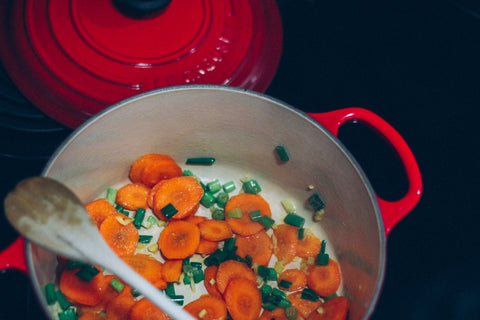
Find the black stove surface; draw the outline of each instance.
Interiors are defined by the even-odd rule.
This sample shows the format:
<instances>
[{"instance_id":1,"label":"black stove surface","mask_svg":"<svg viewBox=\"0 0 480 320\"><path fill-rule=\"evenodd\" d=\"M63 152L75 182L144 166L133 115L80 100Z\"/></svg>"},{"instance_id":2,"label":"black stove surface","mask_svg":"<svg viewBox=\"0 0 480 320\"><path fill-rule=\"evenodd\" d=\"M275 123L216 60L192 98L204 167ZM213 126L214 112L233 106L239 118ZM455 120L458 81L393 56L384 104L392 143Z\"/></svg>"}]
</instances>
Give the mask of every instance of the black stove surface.
<instances>
[{"instance_id":1,"label":"black stove surface","mask_svg":"<svg viewBox=\"0 0 480 320\"><path fill-rule=\"evenodd\" d=\"M480 182L479 147L476 116L480 103L480 6L471 0L337 1L303 0L278 0L283 20L284 36L283 56L277 73L267 93L307 112L322 112L354 106L372 110L396 128L407 141L418 161L424 181L424 194L418 206L394 228L388 237L385 281L373 319L480 319L479 237L476 232L478 211L477 201ZM1 198L21 179L40 173L49 156L71 131L45 116L27 101L11 82L4 70L0 67L0 162L2 167ZM340 138L361 164L379 195L390 200L400 197L406 189L406 181L399 163L382 141L367 128L351 124L342 128ZM4 291L0 304L0 320L45 320L36 301L27 276L17 271L8 270L0 273L0 287ZM0 214L0 248L4 249L18 237Z\"/></svg>"}]
</instances>

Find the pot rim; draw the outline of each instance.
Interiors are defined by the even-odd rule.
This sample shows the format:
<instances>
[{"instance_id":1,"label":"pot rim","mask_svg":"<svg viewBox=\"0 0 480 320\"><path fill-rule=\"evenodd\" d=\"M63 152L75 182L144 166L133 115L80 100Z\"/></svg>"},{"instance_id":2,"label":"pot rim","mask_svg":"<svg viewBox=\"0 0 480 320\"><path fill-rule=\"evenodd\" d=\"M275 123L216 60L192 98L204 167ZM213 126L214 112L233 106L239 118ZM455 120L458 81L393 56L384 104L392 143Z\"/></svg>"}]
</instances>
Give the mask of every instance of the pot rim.
<instances>
[{"instance_id":1,"label":"pot rim","mask_svg":"<svg viewBox=\"0 0 480 320\"><path fill-rule=\"evenodd\" d=\"M378 302L384 280L386 264L386 234L380 209L374 190L370 182L365 173L355 158L337 137L318 122L304 112L283 101L265 94L246 89L221 85L196 84L194 85L183 85L160 88L145 92L139 94L120 101L101 111L86 121L76 129L59 145L46 164L41 173L42 176L48 176L51 167L59 155L70 143L74 138L80 134L99 118L105 117L110 113L137 100L142 99L147 96L157 95L167 92L191 90L218 90L246 94L250 96L272 102L281 107L288 109L313 125L331 138L331 139L346 156L358 173L364 184L369 195L375 214L379 229L379 262L378 275L376 280L375 289L370 303L366 309L362 319L368 319L373 313ZM50 317L47 304L39 297L43 297L43 289L40 285L35 272L31 242L26 239L25 248L28 268L36 296L39 300L44 312Z\"/></svg>"}]
</instances>

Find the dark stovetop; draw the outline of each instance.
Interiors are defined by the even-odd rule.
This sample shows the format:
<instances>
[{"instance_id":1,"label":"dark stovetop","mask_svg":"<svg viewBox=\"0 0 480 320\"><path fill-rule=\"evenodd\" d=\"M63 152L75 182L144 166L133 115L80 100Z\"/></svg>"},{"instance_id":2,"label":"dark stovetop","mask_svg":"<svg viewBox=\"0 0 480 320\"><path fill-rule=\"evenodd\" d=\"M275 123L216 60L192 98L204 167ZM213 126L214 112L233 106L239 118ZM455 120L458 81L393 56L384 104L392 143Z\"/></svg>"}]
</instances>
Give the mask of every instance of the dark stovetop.
<instances>
[{"instance_id":1,"label":"dark stovetop","mask_svg":"<svg viewBox=\"0 0 480 320\"><path fill-rule=\"evenodd\" d=\"M424 194L418 206L393 229L388 238L385 281L373 319L480 319L480 278L477 273L479 238L475 232L478 213L477 199L480 182L480 167L476 112L480 105L480 6L471 0L335 1L305 0L278 0L284 26L284 50L278 72L267 93L307 112L322 112L352 106L367 108L378 114L397 129L407 141L418 161L424 181ZM3 197L19 179L40 173L49 156L70 131L41 114L19 94L0 70L0 161L3 169L0 190ZM341 138L363 167L377 192L388 200L400 197L407 187L402 170L383 142L367 129L357 125L346 125L341 131ZM4 291L0 304L0 320L43 320L26 276L16 271L0 272L0 287ZM0 247L4 248L16 238L16 234L1 217L0 225ZM16 108L6 108L14 103Z\"/></svg>"}]
</instances>

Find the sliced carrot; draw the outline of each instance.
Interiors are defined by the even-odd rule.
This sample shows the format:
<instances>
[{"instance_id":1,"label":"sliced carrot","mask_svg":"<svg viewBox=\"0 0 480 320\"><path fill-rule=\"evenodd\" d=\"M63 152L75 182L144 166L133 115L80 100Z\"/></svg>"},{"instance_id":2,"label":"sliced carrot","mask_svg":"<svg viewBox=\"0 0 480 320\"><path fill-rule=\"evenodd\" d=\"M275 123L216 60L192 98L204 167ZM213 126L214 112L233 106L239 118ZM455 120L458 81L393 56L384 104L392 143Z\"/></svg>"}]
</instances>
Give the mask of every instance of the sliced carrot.
<instances>
[{"instance_id":1,"label":"sliced carrot","mask_svg":"<svg viewBox=\"0 0 480 320\"><path fill-rule=\"evenodd\" d=\"M342 296L333 297L328 300L313 312L309 315L308 320L344 320L347 318L348 310L348 300Z\"/></svg>"},{"instance_id":2,"label":"sliced carrot","mask_svg":"<svg viewBox=\"0 0 480 320\"><path fill-rule=\"evenodd\" d=\"M102 314L97 312L87 312L83 314L76 320L103 320L106 318L105 315Z\"/></svg>"},{"instance_id":3,"label":"sliced carrot","mask_svg":"<svg viewBox=\"0 0 480 320\"><path fill-rule=\"evenodd\" d=\"M298 238L298 228L291 225L285 224L279 224L274 230L275 243L274 248L274 254L277 258L280 261L285 265L291 262L296 255Z\"/></svg>"},{"instance_id":4,"label":"sliced carrot","mask_svg":"<svg viewBox=\"0 0 480 320\"><path fill-rule=\"evenodd\" d=\"M226 220L230 225L234 233L244 236L252 235L264 229L264 226L259 222L253 222L250 216L250 212L260 210L262 216L266 215L271 217L271 212L269 204L261 196L257 194L241 193L230 198L225 206ZM228 218L228 211L237 208L242 210L242 218Z\"/></svg>"},{"instance_id":5,"label":"sliced carrot","mask_svg":"<svg viewBox=\"0 0 480 320\"><path fill-rule=\"evenodd\" d=\"M106 308L105 315L106 313L106 320L129 320L130 312L134 305L135 305L136 301L135 297L132 295L131 290L123 290L119 295L110 301Z\"/></svg>"},{"instance_id":6,"label":"sliced carrot","mask_svg":"<svg viewBox=\"0 0 480 320\"><path fill-rule=\"evenodd\" d=\"M116 203L122 205L125 209L132 210L136 210L140 208L147 209L148 207L148 199L150 192L150 188L140 183L132 183L126 185L122 187L117 190Z\"/></svg>"},{"instance_id":7,"label":"sliced carrot","mask_svg":"<svg viewBox=\"0 0 480 320\"><path fill-rule=\"evenodd\" d=\"M311 230L306 228L304 231L304 235L303 239L299 240L298 239L297 248L297 256L301 257L302 258L315 257L319 252L321 248L321 241Z\"/></svg>"},{"instance_id":8,"label":"sliced carrot","mask_svg":"<svg viewBox=\"0 0 480 320\"><path fill-rule=\"evenodd\" d=\"M205 216L191 215L184 219L184 220L190 223L196 224L197 225L202 222L208 219Z\"/></svg>"},{"instance_id":9,"label":"sliced carrot","mask_svg":"<svg viewBox=\"0 0 480 320\"><path fill-rule=\"evenodd\" d=\"M102 199L98 199L91 202L85 205L85 208L98 228L99 228L104 219L110 215L119 213L112 204L105 199L103 197Z\"/></svg>"},{"instance_id":10,"label":"sliced carrot","mask_svg":"<svg viewBox=\"0 0 480 320\"><path fill-rule=\"evenodd\" d=\"M291 302L293 307L297 310L298 314L298 316L303 318L304 319L305 319L314 311L322 305L322 300L313 301L311 300L301 298L301 291L300 291L289 294L286 299Z\"/></svg>"},{"instance_id":11,"label":"sliced carrot","mask_svg":"<svg viewBox=\"0 0 480 320\"><path fill-rule=\"evenodd\" d=\"M227 309L225 303L222 299L208 295L202 295L197 299L191 302L184 306L184 310L191 314L191 315L197 319L203 320L207 320L226 319L227 315Z\"/></svg>"},{"instance_id":12,"label":"sliced carrot","mask_svg":"<svg viewBox=\"0 0 480 320\"><path fill-rule=\"evenodd\" d=\"M252 262L260 265L267 266L269 263L273 253L273 243L271 238L267 233L263 230L255 234L245 237L241 236L237 236L236 239L237 253L240 257L244 258L249 254L252 258Z\"/></svg>"},{"instance_id":13,"label":"sliced carrot","mask_svg":"<svg viewBox=\"0 0 480 320\"><path fill-rule=\"evenodd\" d=\"M59 283L59 288L68 300L74 303L89 306L93 306L97 304L101 301L103 293L107 285L103 273L99 272L94 278L89 281L85 281L76 275L80 268L76 268L70 270L66 269L61 273Z\"/></svg>"},{"instance_id":14,"label":"sliced carrot","mask_svg":"<svg viewBox=\"0 0 480 320\"><path fill-rule=\"evenodd\" d=\"M273 310L264 309L259 319L260 320L273 320L271 319L280 320L289 320L285 313L285 309L281 307L278 307Z\"/></svg>"},{"instance_id":15,"label":"sliced carrot","mask_svg":"<svg viewBox=\"0 0 480 320\"><path fill-rule=\"evenodd\" d=\"M200 232L198 226L181 220L177 221L171 221L160 234L158 242L159 248L164 256L168 259L184 259L194 254L198 247L200 240Z\"/></svg>"},{"instance_id":16,"label":"sliced carrot","mask_svg":"<svg viewBox=\"0 0 480 320\"><path fill-rule=\"evenodd\" d=\"M183 260L166 260L163 265L162 272L162 276L165 281L169 283L178 281L181 275L182 271L183 264Z\"/></svg>"},{"instance_id":17,"label":"sliced carrot","mask_svg":"<svg viewBox=\"0 0 480 320\"><path fill-rule=\"evenodd\" d=\"M157 183L162 180L180 176L183 174L182 169L178 165L173 158L167 155L151 153L143 155L134 161L131 166L129 175L132 182L140 182L152 188Z\"/></svg>"},{"instance_id":18,"label":"sliced carrot","mask_svg":"<svg viewBox=\"0 0 480 320\"><path fill-rule=\"evenodd\" d=\"M338 263L334 260L330 258L327 265L319 265L313 264L308 267L307 272L307 282L309 287L314 291L321 296L326 297L330 296L336 293L340 285L341 281L341 275Z\"/></svg>"},{"instance_id":19,"label":"sliced carrot","mask_svg":"<svg viewBox=\"0 0 480 320\"><path fill-rule=\"evenodd\" d=\"M223 294L228 284L232 279L240 277L256 282L256 276L253 270L245 263L234 260L226 260L219 265L216 276L216 283L218 291Z\"/></svg>"},{"instance_id":20,"label":"sliced carrot","mask_svg":"<svg viewBox=\"0 0 480 320\"><path fill-rule=\"evenodd\" d=\"M284 280L289 282L292 284L285 290L290 291L296 291L305 288L307 284L307 276L305 272L299 269L287 269L280 274L277 280L279 284L282 280Z\"/></svg>"},{"instance_id":21,"label":"sliced carrot","mask_svg":"<svg viewBox=\"0 0 480 320\"><path fill-rule=\"evenodd\" d=\"M206 267L204 271L204 285L207 291L210 295L215 297L222 298L222 294L218 291L216 284L216 276L218 268L218 266L216 265L211 265L207 267Z\"/></svg>"},{"instance_id":22,"label":"sliced carrot","mask_svg":"<svg viewBox=\"0 0 480 320\"><path fill-rule=\"evenodd\" d=\"M169 220L177 220L184 219L193 214L198 210L200 201L204 194L203 186L192 176L181 176L165 180L158 189L154 195L153 206L154 213L163 220L167 220L166 219L161 210L169 204L173 205L177 211Z\"/></svg>"},{"instance_id":23,"label":"sliced carrot","mask_svg":"<svg viewBox=\"0 0 480 320\"><path fill-rule=\"evenodd\" d=\"M217 241L212 241L204 239L201 238L199 244L197 248L196 253L200 254L203 256L212 254L217 250L219 246L219 242Z\"/></svg>"},{"instance_id":24,"label":"sliced carrot","mask_svg":"<svg viewBox=\"0 0 480 320\"><path fill-rule=\"evenodd\" d=\"M208 219L198 224L199 230L200 230L201 238L212 241L220 241L225 240L230 238L234 235L230 226L226 221L222 220Z\"/></svg>"},{"instance_id":25,"label":"sliced carrot","mask_svg":"<svg viewBox=\"0 0 480 320\"><path fill-rule=\"evenodd\" d=\"M151 302L145 298L141 298L141 299L137 301L130 311L130 320L167 320L171 319L169 316Z\"/></svg>"},{"instance_id":26,"label":"sliced carrot","mask_svg":"<svg viewBox=\"0 0 480 320\"><path fill-rule=\"evenodd\" d=\"M229 283L224 294L225 303L228 311L232 318L236 320L253 320L258 319L262 308L262 297L260 291L257 287L256 282L245 278L233 278Z\"/></svg>"},{"instance_id":27,"label":"sliced carrot","mask_svg":"<svg viewBox=\"0 0 480 320\"><path fill-rule=\"evenodd\" d=\"M151 208L153 209L154 202L154 198L155 194L161 186L162 184L165 180L162 180L153 186L150 190L149 194L147 198L147 205Z\"/></svg>"},{"instance_id":28,"label":"sliced carrot","mask_svg":"<svg viewBox=\"0 0 480 320\"><path fill-rule=\"evenodd\" d=\"M135 226L131 222L124 224L118 220L125 221L125 215L119 213L117 214L108 216L102 223L100 226L100 232L102 236L106 242L114 252L121 256L122 255L130 254L134 253L137 247L138 242L139 238L139 233Z\"/></svg>"},{"instance_id":29,"label":"sliced carrot","mask_svg":"<svg viewBox=\"0 0 480 320\"><path fill-rule=\"evenodd\" d=\"M167 285L166 281L162 277L163 263L151 256L144 254L133 254L127 255L121 257L123 261L127 263L134 270L159 289L166 289Z\"/></svg>"}]
</instances>

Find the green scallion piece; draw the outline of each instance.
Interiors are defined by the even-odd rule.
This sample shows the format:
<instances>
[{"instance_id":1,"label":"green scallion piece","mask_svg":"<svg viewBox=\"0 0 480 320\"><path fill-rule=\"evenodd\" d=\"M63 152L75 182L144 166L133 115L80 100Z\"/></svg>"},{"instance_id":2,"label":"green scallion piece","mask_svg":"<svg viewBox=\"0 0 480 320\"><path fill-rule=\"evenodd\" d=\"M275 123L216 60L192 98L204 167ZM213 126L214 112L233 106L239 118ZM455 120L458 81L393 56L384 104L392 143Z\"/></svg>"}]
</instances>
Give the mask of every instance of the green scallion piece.
<instances>
[{"instance_id":1,"label":"green scallion piece","mask_svg":"<svg viewBox=\"0 0 480 320\"><path fill-rule=\"evenodd\" d=\"M111 205L115 204L117 192L117 189L112 188L108 188L107 191L106 195L106 199Z\"/></svg>"},{"instance_id":2,"label":"green scallion piece","mask_svg":"<svg viewBox=\"0 0 480 320\"><path fill-rule=\"evenodd\" d=\"M281 290L277 288L273 288L272 291L272 296L278 296L284 298L286 297L286 293Z\"/></svg>"},{"instance_id":3,"label":"green scallion piece","mask_svg":"<svg viewBox=\"0 0 480 320\"><path fill-rule=\"evenodd\" d=\"M134 297L137 297L141 295L141 293L136 289L131 289L131 292Z\"/></svg>"},{"instance_id":4,"label":"green scallion piece","mask_svg":"<svg viewBox=\"0 0 480 320\"><path fill-rule=\"evenodd\" d=\"M121 293L123 290L125 286L125 285L116 278L112 278L110 282L109 283L110 286L119 293Z\"/></svg>"},{"instance_id":5,"label":"green scallion piece","mask_svg":"<svg viewBox=\"0 0 480 320\"><path fill-rule=\"evenodd\" d=\"M294 203L292 201L288 199L285 199L281 201L281 203L287 214L288 213L296 213L296 209Z\"/></svg>"},{"instance_id":6,"label":"green scallion piece","mask_svg":"<svg viewBox=\"0 0 480 320\"><path fill-rule=\"evenodd\" d=\"M122 205L118 204L115 206L115 209L119 212L123 211L124 209L124 207Z\"/></svg>"},{"instance_id":7,"label":"green scallion piece","mask_svg":"<svg viewBox=\"0 0 480 320\"><path fill-rule=\"evenodd\" d=\"M270 285L266 284L265 284L260 288L261 296L262 294L262 299L264 302L269 295L270 297L270 295L272 291L272 287Z\"/></svg>"},{"instance_id":8,"label":"green scallion piece","mask_svg":"<svg viewBox=\"0 0 480 320\"><path fill-rule=\"evenodd\" d=\"M187 159L186 162L187 165L213 165L215 161L215 158L213 157L193 157Z\"/></svg>"},{"instance_id":9,"label":"green scallion piece","mask_svg":"<svg viewBox=\"0 0 480 320\"><path fill-rule=\"evenodd\" d=\"M299 228L298 230L298 234L297 238L300 240L303 240L304 238L304 228Z\"/></svg>"},{"instance_id":10,"label":"green scallion piece","mask_svg":"<svg viewBox=\"0 0 480 320\"><path fill-rule=\"evenodd\" d=\"M157 219L153 216L149 216L147 219L148 222L152 225L158 225L158 223Z\"/></svg>"},{"instance_id":11,"label":"green scallion piece","mask_svg":"<svg viewBox=\"0 0 480 320\"><path fill-rule=\"evenodd\" d=\"M266 229L268 229L273 226L273 224L276 222L272 218L266 215L264 215L257 221L263 224Z\"/></svg>"},{"instance_id":12,"label":"green scallion piece","mask_svg":"<svg viewBox=\"0 0 480 320\"><path fill-rule=\"evenodd\" d=\"M204 280L204 274L203 270L199 269L195 269L193 272L193 281L196 283L198 283Z\"/></svg>"},{"instance_id":13,"label":"green scallion piece","mask_svg":"<svg viewBox=\"0 0 480 320\"><path fill-rule=\"evenodd\" d=\"M257 269L257 274L266 280L273 281L277 280L277 274L275 270L275 269L259 265Z\"/></svg>"},{"instance_id":14,"label":"green scallion piece","mask_svg":"<svg viewBox=\"0 0 480 320\"><path fill-rule=\"evenodd\" d=\"M308 202L310 206L315 210L313 211L317 211L322 209L325 208L325 204L324 202L319 195L320 194L314 193L308 198Z\"/></svg>"},{"instance_id":15,"label":"green scallion piece","mask_svg":"<svg viewBox=\"0 0 480 320\"><path fill-rule=\"evenodd\" d=\"M144 219L146 210L144 208L140 208L136 211L134 219L133 224L137 229L140 229Z\"/></svg>"},{"instance_id":16,"label":"green scallion piece","mask_svg":"<svg viewBox=\"0 0 480 320\"><path fill-rule=\"evenodd\" d=\"M298 316L298 312L296 308L291 306L289 306L285 308L285 313L286 317L290 320L293 320L297 319Z\"/></svg>"},{"instance_id":17,"label":"green scallion piece","mask_svg":"<svg viewBox=\"0 0 480 320\"><path fill-rule=\"evenodd\" d=\"M263 307L268 310L271 311L272 311L277 308L277 305L271 302L267 302L263 304Z\"/></svg>"},{"instance_id":18,"label":"green scallion piece","mask_svg":"<svg viewBox=\"0 0 480 320\"><path fill-rule=\"evenodd\" d=\"M144 243L146 244L150 243L153 238L153 236L151 235L140 235L139 238L138 242L140 243Z\"/></svg>"},{"instance_id":19,"label":"green scallion piece","mask_svg":"<svg viewBox=\"0 0 480 320\"><path fill-rule=\"evenodd\" d=\"M317 300L321 297L319 295L312 290L308 288L304 288L302 291L301 296L302 299L304 299L312 301L319 301Z\"/></svg>"},{"instance_id":20,"label":"green scallion piece","mask_svg":"<svg viewBox=\"0 0 480 320\"><path fill-rule=\"evenodd\" d=\"M60 290L56 290L55 295L58 302L62 310L64 310L68 309L71 305L71 304L66 298Z\"/></svg>"},{"instance_id":21,"label":"green scallion piece","mask_svg":"<svg viewBox=\"0 0 480 320\"><path fill-rule=\"evenodd\" d=\"M192 176L194 177L195 175L191 170L187 169L185 170L183 170L183 176Z\"/></svg>"},{"instance_id":22,"label":"green scallion piece","mask_svg":"<svg viewBox=\"0 0 480 320\"><path fill-rule=\"evenodd\" d=\"M285 162L289 161L289 156L284 146L280 145L278 145L275 149L276 152L278 156L281 161Z\"/></svg>"},{"instance_id":23,"label":"green scallion piece","mask_svg":"<svg viewBox=\"0 0 480 320\"><path fill-rule=\"evenodd\" d=\"M339 295L336 293L333 294L327 297L324 297L324 300L327 301L334 297L336 297Z\"/></svg>"},{"instance_id":24,"label":"green scallion piece","mask_svg":"<svg viewBox=\"0 0 480 320\"><path fill-rule=\"evenodd\" d=\"M224 210L220 209L215 209L212 213L212 218L216 220L225 220L225 214Z\"/></svg>"},{"instance_id":25,"label":"green scallion piece","mask_svg":"<svg viewBox=\"0 0 480 320\"><path fill-rule=\"evenodd\" d=\"M250 217L253 222L259 221L261 219L262 215L260 210L254 210L256 211L251 211L250 213Z\"/></svg>"},{"instance_id":26,"label":"green scallion piece","mask_svg":"<svg viewBox=\"0 0 480 320\"><path fill-rule=\"evenodd\" d=\"M329 261L329 255L326 253L320 253L316 256L315 263L317 265L328 265Z\"/></svg>"},{"instance_id":27,"label":"green scallion piece","mask_svg":"<svg viewBox=\"0 0 480 320\"><path fill-rule=\"evenodd\" d=\"M202 269L202 263L200 262L194 262L196 261L190 263L190 264L193 268L198 270Z\"/></svg>"},{"instance_id":28,"label":"green scallion piece","mask_svg":"<svg viewBox=\"0 0 480 320\"><path fill-rule=\"evenodd\" d=\"M234 219L237 218L242 218L243 216L242 210L239 208L236 208L229 210L226 214L228 218Z\"/></svg>"},{"instance_id":29,"label":"green scallion piece","mask_svg":"<svg viewBox=\"0 0 480 320\"><path fill-rule=\"evenodd\" d=\"M322 240L321 245L320 252L321 254L325 253L326 247L326 240Z\"/></svg>"},{"instance_id":30,"label":"green scallion piece","mask_svg":"<svg viewBox=\"0 0 480 320\"><path fill-rule=\"evenodd\" d=\"M220 192L217 194L216 201L217 205L222 208L224 208L226 204L229 199L229 197L228 193L224 192Z\"/></svg>"},{"instance_id":31,"label":"green scallion piece","mask_svg":"<svg viewBox=\"0 0 480 320\"><path fill-rule=\"evenodd\" d=\"M202 197L200 201L200 205L201 203L204 207L209 208L213 206L215 204L216 200L215 196L211 194L212 193L206 191Z\"/></svg>"},{"instance_id":32,"label":"green scallion piece","mask_svg":"<svg viewBox=\"0 0 480 320\"><path fill-rule=\"evenodd\" d=\"M77 261L75 260L67 259L66 266L67 270L71 270L82 267L86 265L88 265L84 262Z\"/></svg>"},{"instance_id":33,"label":"green scallion piece","mask_svg":"<svg viewBox=\"0 0 480 320\"><path fill-rule=\"evenodd\" d=\"M251 257L248 253L245 257L245 260L248 266L251 267L253 262L253 260L252 255Z\"/></svg>"},{"instance_id":34,"label":"green scallion piece","mask_svg":"<svg viewBox=\"0 0 480 320\"><path fill-rule=\"evenodd\" d=\"M226 239L224 245L224 251L233 251L235 247L236 239L235 237L231 237L233 238Z\"/></svg>"},{"instance_id":35,"label":"green scallion piece","mask_svg":"<svg viewBox=\"0 0 480 320\"><path fill-rule=\"evenodd\" d=\"M170 282L167 285L166 289L165 290L165 294L170 297L177 295L175 293L175 291L174 284Z\"/></svg>"},{"instance_id":36,"label":"green scallion piece","mask_svg":"<svg viewBox=\"0 0 480 320\"><path fill-rule=\"evenodd\" d=\"M77 318L75 312L76 311L72 308L69 308L64 311L60 313L58 313L59 320L76 320Z\"/></svg>"},{"instance_id":37,"label":"green scallion piece","mask_svg":"<svg viewBox=\"0 0 480 320\"><path fill-rule=\"evenodd\" d=\"M293 213L289 213L284 219L284 221L285 223L299 228L303 228L305 222L305 218Z\"/></svg>"},{"instance_id":38,"label":"green scallion piece","mask_svg":"<svg viewBox=\"0 0 480 320\"><path fill-rule=\"evenodd\" d=\"M284 298L282 299L278 302L278 306L282 308L286 308L290 306L291 306L292 302L285 298Z\"/></svg>"},{"instance_id":39,"label":"green scallion piece","mask_svg":"<svg viewBox=\"0 0 480 320\"><path fill-rule=\"evenodd\" d=\"M77 276L83 280L89 282L100 272L95 266L88 264L80 268L75 274Z\"/></svg>"},{"instance_id":40,"label":"green scallion piece","mask_svg":"<svg viewBox=\"0 0 480 320\"><path fill-rule=\"evenodd\" d=\"M51 282L45 286L45 294L46 300L48 305L51 305L55 303L56 301L55 289L55 285Z\"/></svg>"},{"instance_id":41,"label":"green scallion piece","mask_svg":"<svg viewBox=\"0 0 480 320\"><path fill-rule=\"evenodd\" d=\"M178 211L171 203L170 203L161 209L162 214L166 217L167 220L173 217Z\"/></svg>"},{"instance_id":42,"label":"green scallion piece","mask_svg":"<svg viewBox=\"0 0 480 320\"><path fill-rule=\"evenodd\" d=\"M244 192L252 194L258 194L262 190L260 186L256 180L252 179L243 183L242 187L243 187Z\"/></svg>"},{"instance_id":43,"label":"green scallion piece","mask_svg":"<svg viewBox=\"0 0 480 320\"><path fill-rule=\"evenodd\" d=\"M216 179L212 181L207 183L207 189L210 193L214 194L220 191L222 188L221 184L218 179Z\"/></svg>"},{"instance_id":44,"label":"green scallion piece","mask_svg":"<svg viewBox=\"0 0 480 320\"><path fill-rule=\"evenodd\" d=\"M127 217L129 217L129 212L125 210L121 210L123 211L118 211Z\"/></svg>"},{"instance_id":45,"label":"green scallion piece","mask_svg":"<svg viewBox=\"0 0 480 320\"><path fill-rule=\"evenodd\" d=\"M222 185L223 190L228 193L232 192L233 191L236 189L235 183L232 181L230 181Z\"/></svg>"},{"instance_id":46,"label":"green scallion piece","mask_svg":"<svg viewBox=\"0 0 480 320\"><path fill-rule=\"evenodd\" d=\"M279 282L278 286L286 289L289 289L292 283L289 281L283 279Z\"/></svg>"},{"instance_id":47,"label":"green scallion piece","mask_svg":"<svg viewBox=\"0 0 480 320\"><path fill-rule=\"evenodd\" d=\"M175 296L170 296L170 299L174 302L180 305L183 305L184 303L184 296L182 295L173 295Z\"/></svg>"}]
</instances>

